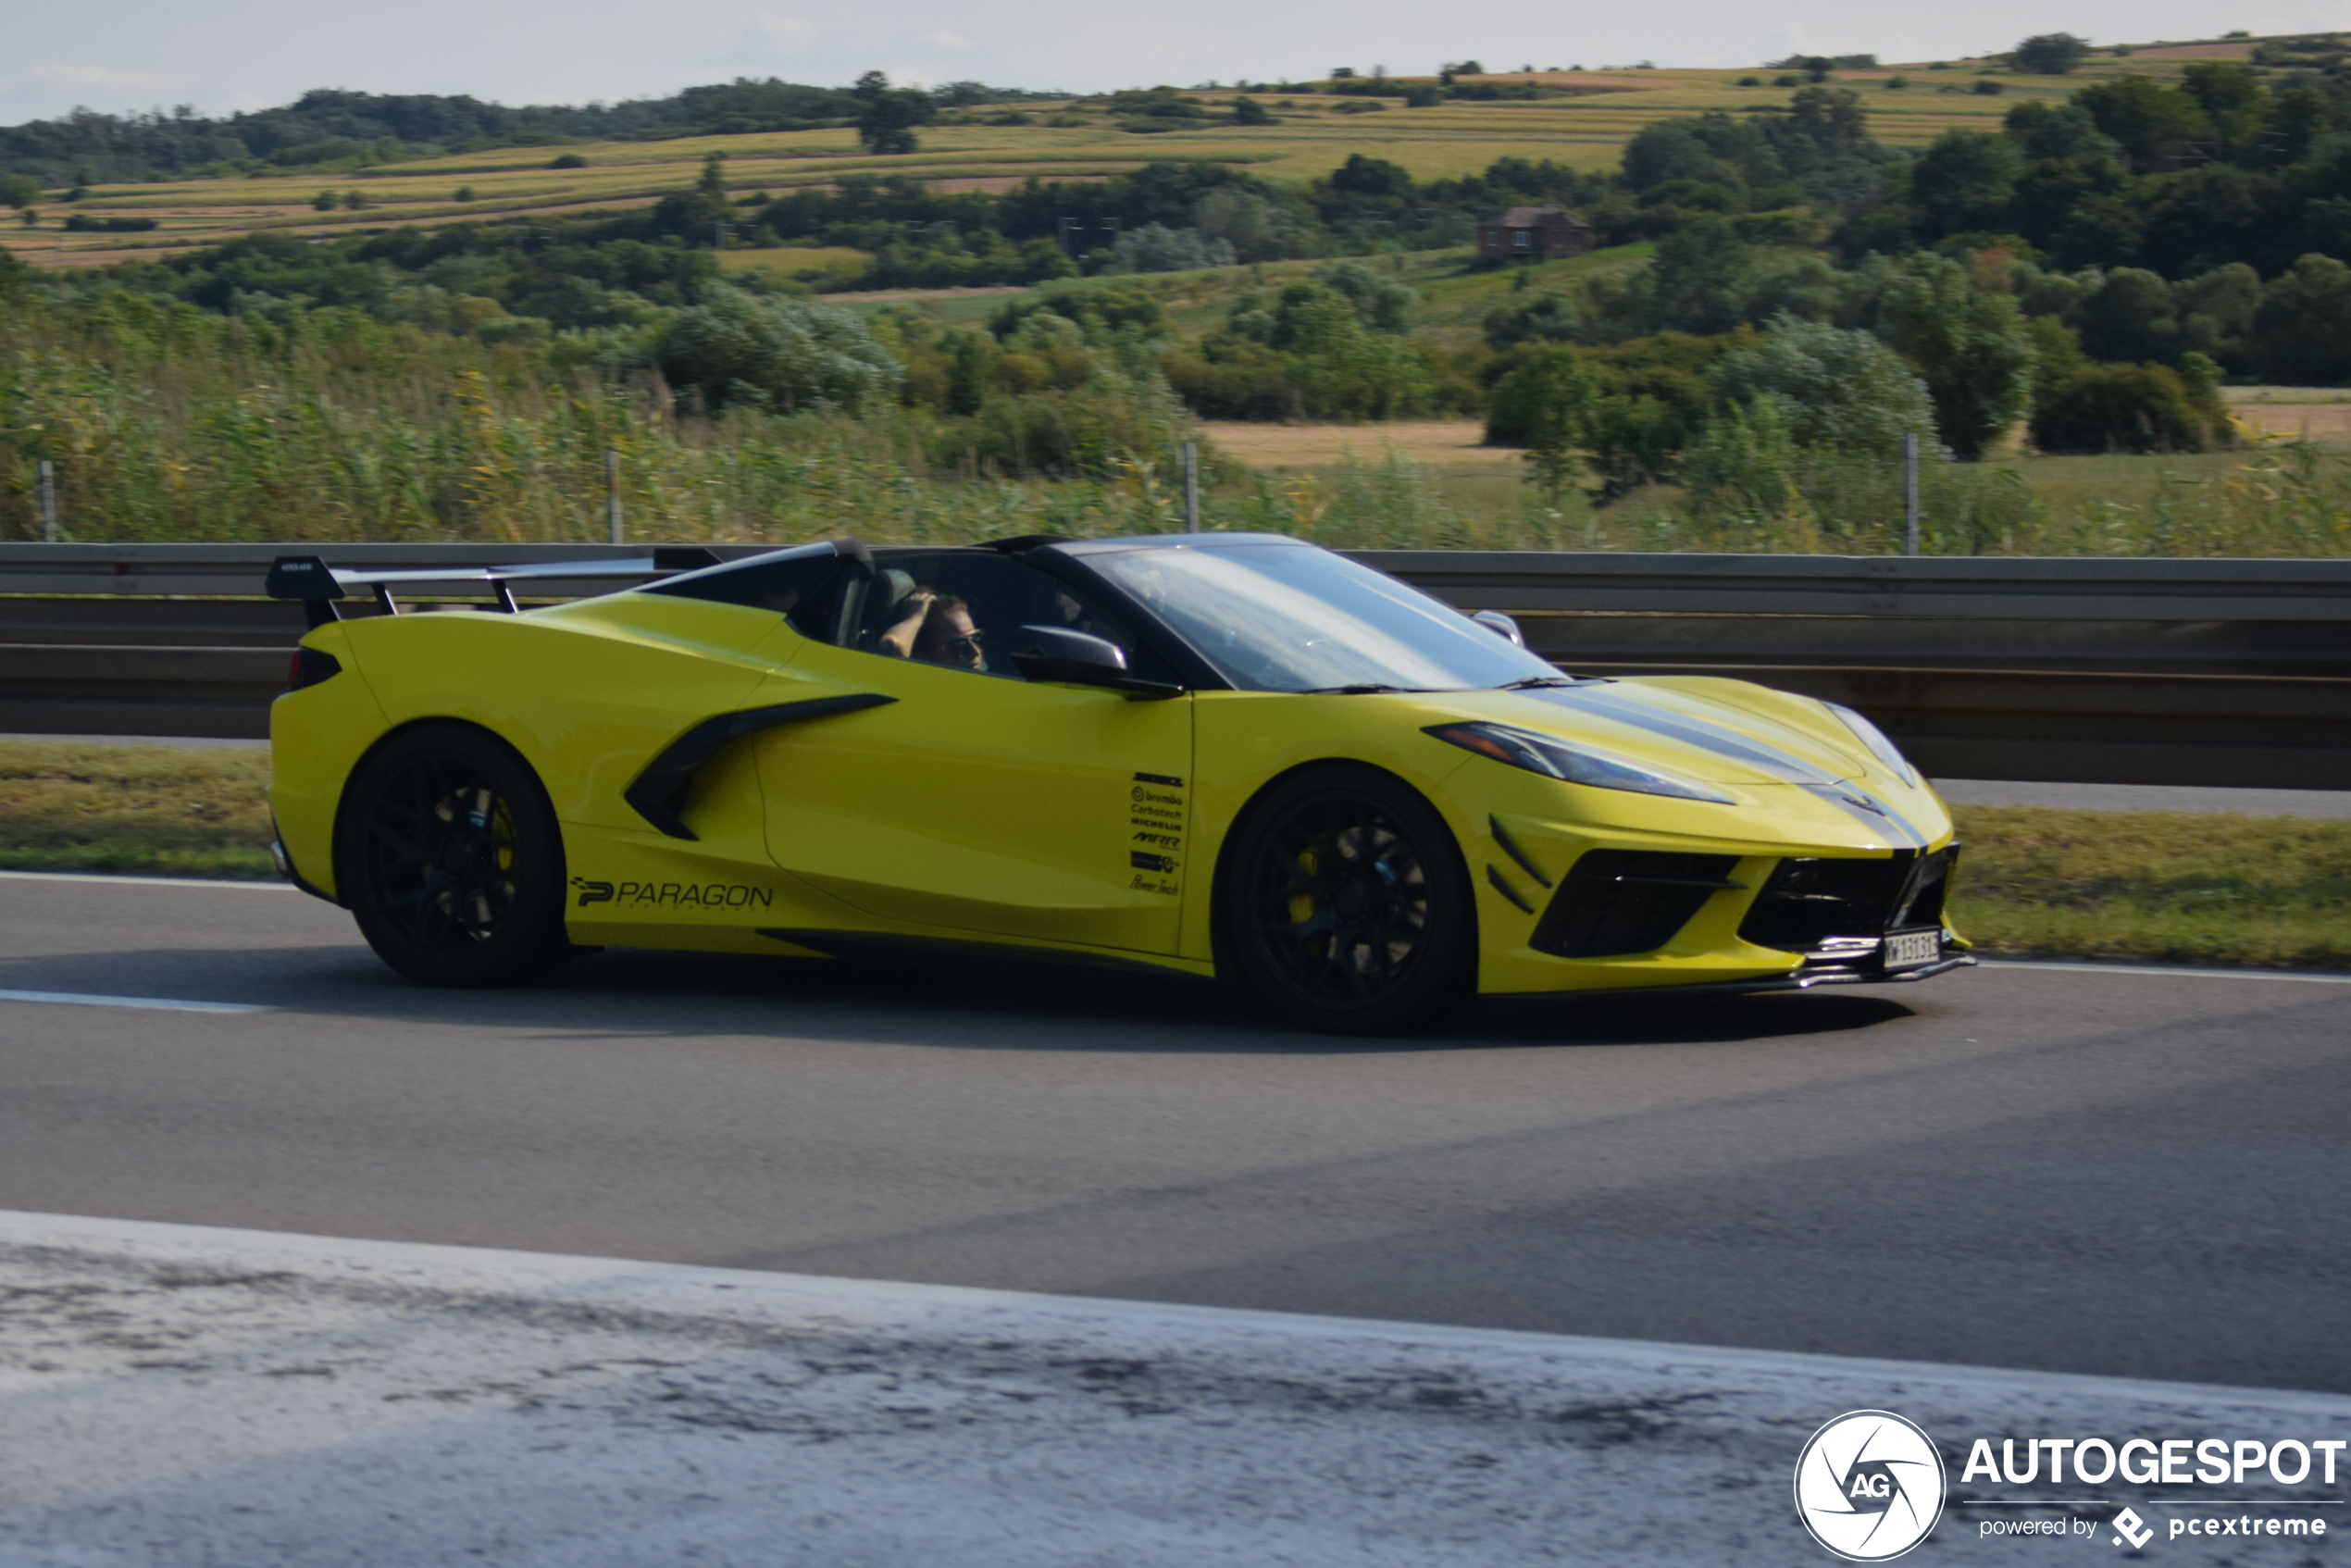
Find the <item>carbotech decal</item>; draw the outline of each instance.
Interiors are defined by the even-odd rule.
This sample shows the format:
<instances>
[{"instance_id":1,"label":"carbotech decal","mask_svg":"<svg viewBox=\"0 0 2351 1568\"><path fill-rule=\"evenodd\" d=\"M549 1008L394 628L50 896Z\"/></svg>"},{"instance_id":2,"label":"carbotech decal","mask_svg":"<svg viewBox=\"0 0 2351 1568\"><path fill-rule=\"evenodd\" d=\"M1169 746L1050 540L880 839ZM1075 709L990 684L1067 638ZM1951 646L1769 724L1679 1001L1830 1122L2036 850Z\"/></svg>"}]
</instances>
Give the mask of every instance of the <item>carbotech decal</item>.
<instances>
[{"instance_id":1,"label":"carbotech decal","mask_svg":"<svg viewBox=\"0 0 2351 1568\"><path fill-rule=\"evenodd\" d=\"M710 909L766 909L772 905L773 890L741 884L663 883L625 881L619 883L574 877L571 884L579 890L578 908L605 902L634 909L667 907Z\"/></svg>"}]
</instances>

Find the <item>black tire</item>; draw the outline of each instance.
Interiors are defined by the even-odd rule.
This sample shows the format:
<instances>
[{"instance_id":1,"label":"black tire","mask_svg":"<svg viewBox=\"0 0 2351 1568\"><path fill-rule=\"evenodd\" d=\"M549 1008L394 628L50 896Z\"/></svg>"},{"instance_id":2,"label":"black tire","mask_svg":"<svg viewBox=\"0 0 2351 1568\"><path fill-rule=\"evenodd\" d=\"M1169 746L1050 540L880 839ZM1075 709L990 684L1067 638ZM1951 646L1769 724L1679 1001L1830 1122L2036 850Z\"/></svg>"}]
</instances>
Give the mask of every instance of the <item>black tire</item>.
<instances>
[{"instance_id":1,"label":"black tire","mask_svg":"<svg viewBox=\"0 0 2351 1568\"><path fill-rule=\"evenodd\" d=\"M1225 947L1243 983L1291 1024L1320 1032L1377 1036L1418 1030L1464 1002L1474 981L1477 939L1472 886L1452 832L1424 798L1391 776L1361 765L1331 764L1303 769L1276 784L1250 810L1225 866L1223 897Z\"/></svg>"},{"instance_id":2,"label":"black tire","mask_svg":"<svg viewBox=\"0 0 2351 1568\"><path fill-rule=\"evenodd\" d=\"M395 971L424 985L481 987L526 983L552 973L572 955L564 924L565 862L560 830L550 802L532 769L512 748L482 729L454 723L434 723L405 730L380 747L355 773L339 816L336 859L339 887L369 946Z\"/></svg>"}]
</instances>

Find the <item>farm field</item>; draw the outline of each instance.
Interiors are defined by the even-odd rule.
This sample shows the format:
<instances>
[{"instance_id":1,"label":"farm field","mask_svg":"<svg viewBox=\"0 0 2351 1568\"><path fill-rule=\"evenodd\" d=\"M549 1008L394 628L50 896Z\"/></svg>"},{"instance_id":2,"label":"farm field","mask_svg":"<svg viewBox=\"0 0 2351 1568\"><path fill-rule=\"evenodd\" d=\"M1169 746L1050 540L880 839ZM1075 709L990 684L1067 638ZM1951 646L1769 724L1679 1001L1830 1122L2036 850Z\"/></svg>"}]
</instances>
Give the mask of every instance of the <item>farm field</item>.
<instances>
[{"instance_id":1,"label":"farm field","mask_svg":"<svg viewBox=\"0 0 2351 1568\"><path fill-rule=\"evenodd\" d=\"M919 152L892 157L864 153L850 129L511 147L350 170L292 169L265 176L95 186L75 210L95 217L155 218L160 227L143 234L68 233L54 224L0 231L0 244L31 264L57 268L104 266L268 229L325 237L387 228L628 209L691 185L707 154L726 154L725 182L735 198L831 184L851 174L919 177L939 190L1001 189L1032 177L1048 180L1109 178L1162 160L1214 159L1274 180L1309 180L1360 153L1399 164L1420 180L1477 173L1503 156L1547 158L1591 171L1614 166L1627 139L1652 121L1693 113L1785 107L1791 88L1737 86L1741 77L1774 78L1761 69L1623 69L1496 74L1495 81L1533 81L1573 94L1536 101L1452 101L1423 108L1310 93L1252 93L1282 123L1246 130L1227 124L1141 136L1121 128L1100 99L1029 106L1032 125L991 126L978 114L925 129ZM2172 80L2191 59L2239 57L2250 43L2142 47L2124 58L2102 51L2070 78L2000 75L2001 94L1973 93L1979 62L1921 63L1833 74L1830 82L1860 93L1874 136L1892 144L1921 147L1949 128L1991 130L2016 102L2064 99L2084 86L2126 73ZM325 190L363 193L364 210L316 211L312 199ZM1231 90L1200 90L1211 106L1231 101ZM566 154L585 160L581 168L550 167Z\"/></svg>"}]
</instances>

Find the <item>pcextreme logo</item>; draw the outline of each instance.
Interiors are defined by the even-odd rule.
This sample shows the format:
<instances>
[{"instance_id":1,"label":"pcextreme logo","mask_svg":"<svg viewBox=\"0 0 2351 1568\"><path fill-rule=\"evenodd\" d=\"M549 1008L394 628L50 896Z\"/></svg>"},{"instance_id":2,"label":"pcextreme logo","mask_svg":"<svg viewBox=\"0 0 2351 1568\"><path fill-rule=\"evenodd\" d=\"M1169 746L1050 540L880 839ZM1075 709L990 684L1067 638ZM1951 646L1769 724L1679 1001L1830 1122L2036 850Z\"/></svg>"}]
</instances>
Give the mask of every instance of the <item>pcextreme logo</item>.
<instances>
[{"instance_id":1,"label":"pcextreme logo","mask_svg":"<svg viewBox=\"0 0 2351 1568\"><path fill-rule=\"evenodd\" d=\"M1797 1458L1794 1486L1797 1513L1806 1529L1828 1551L1850 1562L1881 1562L1903 1556L1933 1532L1944 1509L1946 1469L1936 1447L1921 1427L1896 1412L1864 1409L1835 1417L1814 1433Z\"/></svg>"}]
</instances>

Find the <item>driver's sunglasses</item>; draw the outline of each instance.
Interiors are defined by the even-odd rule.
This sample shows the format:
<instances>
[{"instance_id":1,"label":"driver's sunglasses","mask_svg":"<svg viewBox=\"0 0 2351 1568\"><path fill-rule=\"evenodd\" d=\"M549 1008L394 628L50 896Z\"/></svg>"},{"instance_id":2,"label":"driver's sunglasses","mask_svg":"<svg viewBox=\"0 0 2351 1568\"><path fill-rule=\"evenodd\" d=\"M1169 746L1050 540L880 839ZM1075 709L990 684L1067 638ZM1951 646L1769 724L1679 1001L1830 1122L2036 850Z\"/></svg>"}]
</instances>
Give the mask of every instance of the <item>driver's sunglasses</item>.
<instances>
[{"instance_id":1,"label":"driver's sunglasses","mask_svg":"<svg viewBox=\"0 0 2351 1568\"><path fill-rule=\"evenodd\" d=\"M976 629L971 633L959 635L947 641L943 645L948 653L965 656L977 657L982 655L984 633Z\"/></svg>"}]
</instances>

